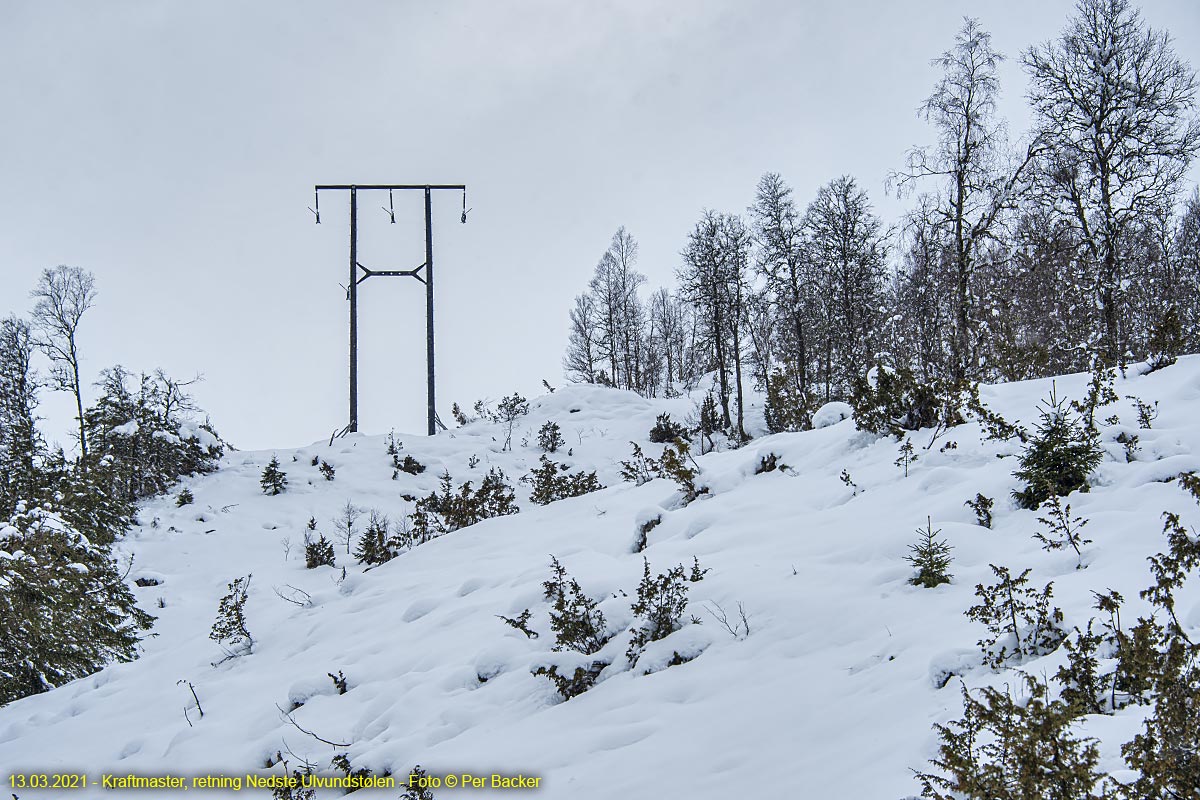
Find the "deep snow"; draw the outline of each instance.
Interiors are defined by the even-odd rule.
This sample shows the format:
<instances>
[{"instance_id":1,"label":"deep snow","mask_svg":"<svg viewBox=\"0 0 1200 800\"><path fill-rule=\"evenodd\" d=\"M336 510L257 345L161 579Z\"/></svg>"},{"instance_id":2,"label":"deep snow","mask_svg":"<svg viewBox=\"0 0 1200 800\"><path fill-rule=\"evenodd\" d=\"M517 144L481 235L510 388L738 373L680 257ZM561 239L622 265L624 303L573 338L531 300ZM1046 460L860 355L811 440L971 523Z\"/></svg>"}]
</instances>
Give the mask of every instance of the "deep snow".
<instances>
[{"instance_id":1,"label":"deep snow","mask_svg":"<svg viewBox=\"0 0 1200 800\"><path fill-rule=\"evenodd\" d=\"M1068 626L1087 624L1095 590L1117 589L1127 598L1128 620L1147 610L1136 594L1150 582L1145 557L1165 548L1160 514L1171 509L1195 525L1198 508L1168 477L1200 467L1200 356L1158 372L1117 381L1119 425L1105 429L1106 459L1094 475L1092 492L1069 497L1073 512L1090 519L1082 571L1070 551L1046 553L1032 537L1039 516L1011 502L1019 443L983 441L976 423L952 429L926 450L932 431L912 435L919 457L904 478L895 441L863 433L830 409L820 430L758 438L745 447L698 458L709 494L682 508L674 483L662 479L637 487L619 480L619 462L638 440L651 456L662 450L645 439L657 413L687 416L692 399L652 400L596 386L571 386L534 400L507 453L498 426L478 423L432 437L400 436L404 449L429 468L420 476L393 475L384 436L355 435L292 450L229 453L216 474L184 481L196 503L177 509L173 494L147 503L118 551L135 559L130 578L156 578L160 585L135 588L142 605L159 617L140 659L0 709L0 767L9 772L242 776L282 748L327 768L332 755L347 752L353 765L405 775L418 762L431 773L537 775L545 798L900 797L917 794L910 770L924 768L937 743L930 725L960 716L958 681L936 688L945 669L958 668L969 686L1015 684L1013 674L983 668L976 644L984 629L963 616L978 582L992 583L990 563L1032 570L1033 584L1052 580ZM447 468L459 484L499 465L513 482L537 464L536 430L546 420L558 421L570 450L551 457L597 471L608 489L541 507L527 501L528 487L516 483L521 513L454 532L366 572L338 546L338 568L304 569L302 536L309 517L332 539L334 518L346 501L399 518L410 506L400 496L428 494ZM702 620L653 645L632 669L619 658L592 690L565 703L533 667L569 661L554 652L541 588L553 553L596 599L614 629L629 628L631 600L647 557L654 573L696 558L712 572L691 588L689 613ZM252 654L213 666L223 653L207 636L227 582L253 573L246 619L257 641ZM953 584L925 590L906 583L913 570L903 559L927 515L953 547ZM984 401L1007 418L1032 424L1050 379L983 388ZM1128 709L1112 717L1088 717L1082 730L1101 739L1105 769L1122 770L1118 746L1138 730L1141 710ZM282 496L263 496L257 479L275 455L291 482ZM978 492L996 498L994 529L982 529L964 503ZM733 637L711 615L718 607L735 614L740 603L749 617L749 636ZM1177 597L1183 623L1200 628L1200 594L1194 580ZM1153 430L1139 430L1129 394L1159 405ZM528 606L540 638L530 640L495 615L515 616ZM1035 676L1052 676L1062 656L1059 652L1021 665ZM1059 396L1082 397L1088 375L1057 378ZM1131 464L1114 438L1121 430L1139 434L1141 449ZM634 552L638 523L660 513L644 553ZM787 469L753 474L766 453L778 454ZM312 595L308 608L279 599L290 586ZM499 796L501 791L442 789L436 797ZM309 464L315 454L337 468L331 483ZM301 733L281 712L299 703L294 721L340 748ZM326 673L342 670L350 690L341 696ZM698 656L684 665L665 667L675 650ZM200 718L182 679L194 684L205 714ZM20 799L57 796L55 792L23 790ZM70 796L113 796L97 787ZM856 490L838 478L848 470Z\"/></svg>"}]
</instances>

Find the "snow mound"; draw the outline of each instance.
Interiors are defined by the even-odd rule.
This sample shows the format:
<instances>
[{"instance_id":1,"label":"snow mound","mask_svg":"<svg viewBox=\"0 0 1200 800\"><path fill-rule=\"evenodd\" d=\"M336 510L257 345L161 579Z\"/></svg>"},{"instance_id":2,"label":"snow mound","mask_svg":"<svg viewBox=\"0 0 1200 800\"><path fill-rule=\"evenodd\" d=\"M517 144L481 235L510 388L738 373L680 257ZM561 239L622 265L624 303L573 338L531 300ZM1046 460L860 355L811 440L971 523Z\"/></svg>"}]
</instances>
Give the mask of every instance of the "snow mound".
<instances>
[{"instance_id":1,"label":"snow mound","mask_svg":"<svg viewBox=\"0 0 1200 800\"><path fill-rule=\"evenodd\" d=\"M813 414L812 423L814 429L826 428L844 420L852 418L853 409L848 403L835 401L823 405Z\"/></svg>"}]
</instances>

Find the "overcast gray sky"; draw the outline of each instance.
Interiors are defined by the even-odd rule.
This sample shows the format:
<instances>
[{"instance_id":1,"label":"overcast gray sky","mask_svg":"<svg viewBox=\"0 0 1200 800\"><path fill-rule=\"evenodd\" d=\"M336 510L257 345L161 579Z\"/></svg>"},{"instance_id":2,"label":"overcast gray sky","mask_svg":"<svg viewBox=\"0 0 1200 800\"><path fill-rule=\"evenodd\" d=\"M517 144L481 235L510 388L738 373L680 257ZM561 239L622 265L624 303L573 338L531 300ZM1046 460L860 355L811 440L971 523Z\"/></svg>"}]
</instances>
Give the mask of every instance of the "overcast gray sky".
<instances>
[{"instance_id":1,"label":"overcast gray sky","mask_svg":"<svg viewBox=\"0 0 1200 800\"><path fill-rule=\"evenodd\" d=\"M845 172L857 176L889 223L904 207L884 194L884 179L910 146L932 140L914 111L936 79L929 60L950 46L963 14L978 16L1006 56L1003 111L1017 135L1027 126L1020 49L1058 35L1072 8L1063 0L868 2L479 0L456 2L78 2L0 0L0 314L28 312L28 293L42 268L71 263L95 272L100 296L80 330L86 379L112 364L206 377L194 393L227 439L243 449L291 446L319 439L346 422L346 198L324 195L320 227L308 212L314 182L466 183L472 214L459 225L460 198L447 192L435 198L440 413L448 422L450 402L539 391L542 377L559 384L569 308L619 224L636 236L650 287L670 282L685 238L703 208L743 211L762 172L780 171L806 204L820 185ZM366 432L424 431L424 294L415 280L369 280L360 293L360 426ZM388 225L377 196L361 201L360 262L409 268L424 260L420 197L397 198L397 225ZM1194 0L1145 0L1143 17L1172 33L1178 54L1200 67L1200 4ZM64 397L47 397L42 408L52 437L66 440L71 410Z\"/></svg>"}]
</instances>

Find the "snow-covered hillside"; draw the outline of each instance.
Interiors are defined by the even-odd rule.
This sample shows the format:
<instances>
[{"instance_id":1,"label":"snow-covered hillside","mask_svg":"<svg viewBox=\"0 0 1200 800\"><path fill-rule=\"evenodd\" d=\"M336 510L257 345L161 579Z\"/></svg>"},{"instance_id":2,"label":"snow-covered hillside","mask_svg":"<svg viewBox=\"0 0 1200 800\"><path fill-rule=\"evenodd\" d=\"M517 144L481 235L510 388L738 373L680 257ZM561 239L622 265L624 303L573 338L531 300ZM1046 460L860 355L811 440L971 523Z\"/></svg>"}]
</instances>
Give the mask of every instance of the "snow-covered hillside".
<instances>
[{"instance_id":1,"label":"snow-covered hillside","mask_svg":"<svg viewBox=\"0 0 1200 800\"><path fill-rule=\"evenodd\" d=\"M1045 552L1033 537L1038 515L1011 502L1019 442L984 441L975 422L954 428L925 450L933 432L914 433L918 457L905 478L895 441L860 432L849 419L809 432L762 437L741 448L698 457L708 494L683 507L674 482L623 483L618 472L633 439L657 456L645 438L658 412L683 419L694 405L691 399L653 400L594 386L570 386L532 402L506 453L499 427L481 422L432 437L396 436L427 471L394 476L384 437L358 435L291 450L229 453L217 474L185 482L196 502L177 508L172 495L146 504L119 552L135 558L131 575L161 582L135 589L144 607L159 617L141 659L0 709L0 761L6 772L25 771L243 776L280 750L321 765L344 752L353 766L405 775L417 763L430 772L538 776L546 798L898 798L918 793L910 770L924 768L937 743L930 725L961 716L959 683L938 686L953 669L971 686L1014 684L1014 674L984 668L976 644L984 629L964 616L978 583L993 581L989 564L1031 569L1034 584L1052 580L1069 628L1094 616L1092 591L1114 589L1126 596L1129 619L1146 610L1136 593L1150 582L1145 557L1164 548L1160 513L1177 510L1190 525L1200 519L1195 502L1166 478L1200 467L1200 357L1189 357L1161 372L1117 380L1119 425L1104 428L1106 459L1093 476L1093 491L1070 496L1072 511L1090 520L1081 570L1072 551ZM345 502L400 518L448 470L458 484L500 466L512 482L537 465L536 431L547 419L558 422L567 442L557 459L597 472L608 489L540 507L527 501L528 487L516 483L521 512L456 531L366 571L338 547L338 567L305 568L301 538L311 517L328 536ZM690 587L689 625L649 648L632 668L623 657L628 636L609 643L616 658L593 689L565 702L535 667L568 661L553 651L543 590L552 554L599 604L614 631L627 630L645 556L653 573L697 560L711 572ZM252 654L226 661L208 634L229 581L252 573L246 619L256 642ZM928 516L953 547L953 583L928 590L909 585L908 547ZM1041 380L983 388L991 409L1031 425L1052 382ZM1103 768L1121 773L1119 746L1137 731L1144 711L1131 707L1111 717L1088 717L1081 730L1102 740ZM289 476L287 492L264 496L258 477L274 455ZM1176 599L1183 624L1200 629L1200 597L1194 580ZM979 493L996 498L993 529L982 528L964 502ZM1159 406L1152 430L1139 429L1131 395ZM528 609L539 638L529 638L498 618ZM744 609L750 633L731 634L713 615ZM1053 676L1061 651L1021 665L1031 675ZM1082 397L1088 375L1057 378L1058 395ZM1115 438L1122 430L1141 437L1132 463ZM500 795L499 791L440 788L436 798ZM635 551L640 523L658 515L642 553ZM787 468L755 474L764 455L774 453ZM330 482L311 463L315 455L337 469ZM340 695L328 674L342 671L349 690ZM112 796L98 786L71 796ZM697 657L668 668L673 652ZM280 599L284 595L312 598L306 607ZM26 789L20 800L53 795Z\"/></svg>"}]
</instances>

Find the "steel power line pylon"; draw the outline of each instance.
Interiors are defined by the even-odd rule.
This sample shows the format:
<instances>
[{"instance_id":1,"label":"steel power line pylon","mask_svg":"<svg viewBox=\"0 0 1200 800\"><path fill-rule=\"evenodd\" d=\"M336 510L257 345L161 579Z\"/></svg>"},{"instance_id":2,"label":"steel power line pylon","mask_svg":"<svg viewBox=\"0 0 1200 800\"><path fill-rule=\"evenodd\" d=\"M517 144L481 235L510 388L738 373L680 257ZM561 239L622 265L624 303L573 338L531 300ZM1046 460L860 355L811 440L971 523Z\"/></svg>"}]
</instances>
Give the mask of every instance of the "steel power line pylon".
<instances>
[{"instance_id":1,"label":"steel power line pylon","mask_svg":"<svg viewBox=\"0 0 1200 800\"><path fill-rule=\"evenodd\" d=\"M362 184L315 185L313 214L320 225L319 201L320 191L348 191L350 196L349 283L347 289L349 304L349 421L344 432L356 432L358 428L358 403L357 302L358 285L370 277L412 277L424 283L426 288L427 370L427 418L429 435L434 435L440 422L435 409L434 280L434 269L432 231L432 192L440 190L454 190L463 192L463 205L461 222L466 223L466 185ZM415 268L378 270L365 267L358 261L357 246L357 225L358 193L365 191L387 191L389 195L389 206L386 210L394 224L395 216L390 199L394 191L422 191L424 195L425 237L425 262Z\"/></svg>"}]
</instances>

